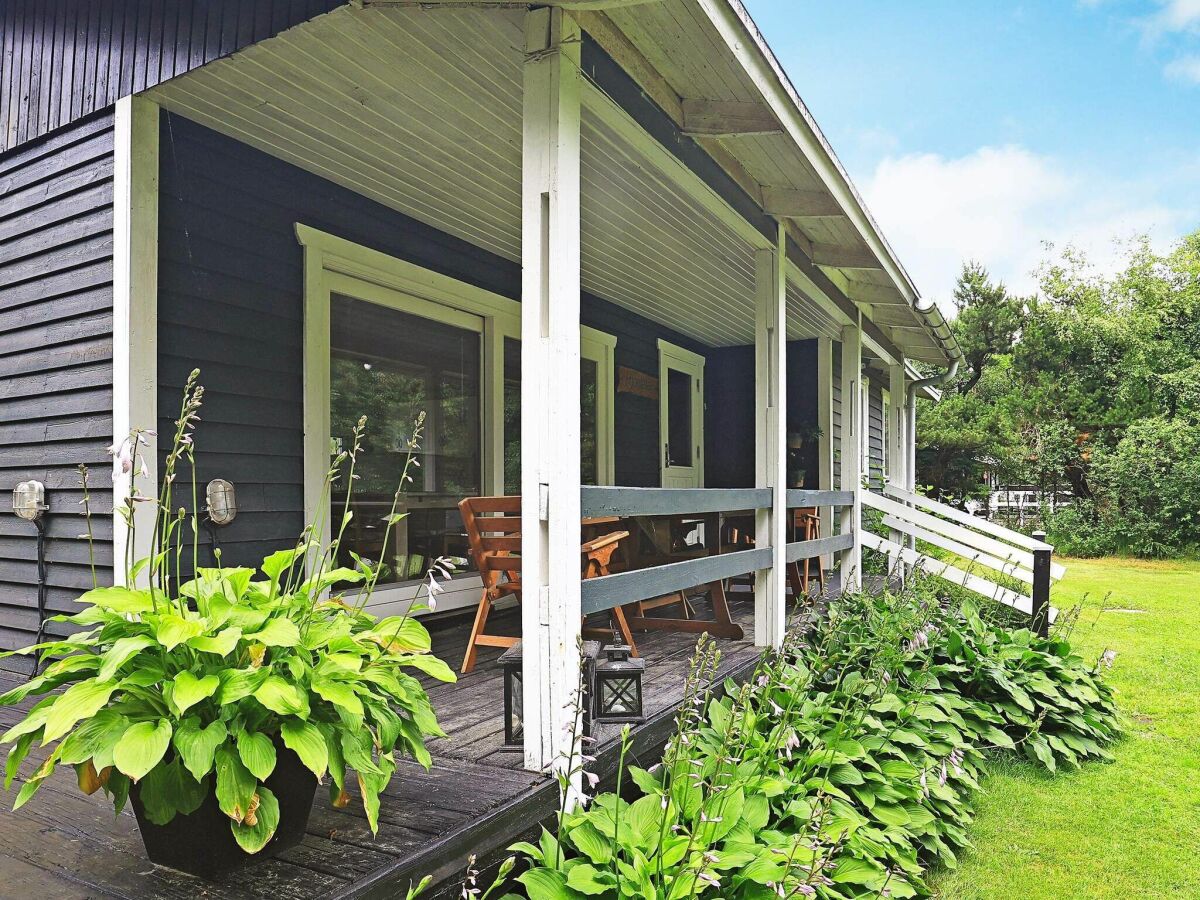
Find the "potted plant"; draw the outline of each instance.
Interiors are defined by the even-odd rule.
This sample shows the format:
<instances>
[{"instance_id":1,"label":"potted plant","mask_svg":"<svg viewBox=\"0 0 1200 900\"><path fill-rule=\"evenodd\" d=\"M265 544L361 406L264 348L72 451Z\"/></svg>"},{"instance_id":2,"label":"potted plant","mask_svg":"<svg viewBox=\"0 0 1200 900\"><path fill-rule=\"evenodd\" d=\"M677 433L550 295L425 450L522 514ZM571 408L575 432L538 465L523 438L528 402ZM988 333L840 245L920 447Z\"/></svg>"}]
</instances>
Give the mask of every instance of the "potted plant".
<instances>
[{"instance_id":1,"label":"potted plant","mask_svg":"<svg viewBox=\"0 0 1200 900\"><path fill-rule=\"evenodd\" d=\"M126 560L126 586L98 586L79 597L83 611L54 619L82 629L69 637L17 651L36 655L41 673L0 698L7 705L43 696L0 741L12 745L6 770L6 790L31 750L45 747L40 765L23 780L14 808L28 802L58 765L72 765L83 792L106 791L118 813L131 800L150 860L202 876L218 875L256 854L271 854L301 841L318 782L326 781L335 807L349 803L352 772L372 831L377 830L381 792L394 772L397 751L430 766L425 737L442 735L426 693L413 671L453 682L452 670L431 654L426 628L408 614L378 620L365 609L383 566L352 555L354 566L339 565L338 544L350 518L348 499L332 540L321 539L331 511L324 505L295 546L269 555L258 570L236 567L200 567L193 434L203 395L196 370L189 379L156 497L138 493L147 433L136 432L114 449L114 478L128 478L129 498L120 509L136 543L134 505L153 502L157 510L149 556ZM345 476L349 495L366 423L361 419L350 449L335 455L325 485ZM172 503L181 461L189 462L191 513ZM397 499L385 524L389 530L404 516L396 511L421 430L418 420ZM439 588L430 574L430 597Z\"/></svg>"}]
</instances>

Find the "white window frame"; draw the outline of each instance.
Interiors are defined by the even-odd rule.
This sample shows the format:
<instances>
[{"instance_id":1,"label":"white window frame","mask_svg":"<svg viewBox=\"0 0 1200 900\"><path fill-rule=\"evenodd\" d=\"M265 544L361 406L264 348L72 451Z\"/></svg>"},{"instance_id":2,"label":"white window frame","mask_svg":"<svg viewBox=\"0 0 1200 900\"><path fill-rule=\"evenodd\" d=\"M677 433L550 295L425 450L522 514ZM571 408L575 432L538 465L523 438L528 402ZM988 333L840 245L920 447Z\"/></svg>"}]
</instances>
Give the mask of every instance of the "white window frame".
<instances>
[{"instance_id":1,"label":"white window frame","mask_svg":"<svg viewBox=\"0 0 1200 900\"><path fill-rule=\"evenodd\" d=\"M521 339L520 302L297 222L295 231L304 252L304 501L306 522L311 522L320 503L330 452L330 311L332 294L336 293L476 331L481 334L481 486L486 494L502 494L504 473L503 392L504 338ZM615 481L615 337L595 329L581 327L581 357L597 362L598 474L605 485ZM403 610L423 592L420 581L380 587L372 597L371 610L385 615ZM438 611L474 607L479 600L480 578L471 573L455 578L438 598ZM329 521L323 539L329 540Z\"/></svg>"},{"instance_id":2,"label":"white window frame","mask_svg":"<svg viewBox=\"0 0 1200 900\"><path fill-rule=\"evenodd\" d=\"M695 487L704 488L705 460L704 384L706 357L662 339L658 339L659 363L659 438L657 450L659 457L660 483L668 477L663 456L667 424L666 415L668 368L689 373L697 382L697 393L692 398L692 439L696 446L692 467L696 482Z\"/></svg>"}]
</instances>

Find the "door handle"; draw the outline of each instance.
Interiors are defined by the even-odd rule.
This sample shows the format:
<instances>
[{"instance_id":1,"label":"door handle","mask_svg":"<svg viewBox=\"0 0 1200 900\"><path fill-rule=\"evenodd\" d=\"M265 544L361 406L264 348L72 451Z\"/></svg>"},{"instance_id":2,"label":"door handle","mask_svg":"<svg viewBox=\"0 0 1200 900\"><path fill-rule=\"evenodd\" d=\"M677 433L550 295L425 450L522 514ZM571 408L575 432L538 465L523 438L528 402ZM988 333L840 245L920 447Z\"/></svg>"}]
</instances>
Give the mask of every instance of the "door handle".
<instances>
[{"instance_id":1,"label":"door handle","mask_svg":"<svg viewBox=\"0 0 1200 900\"><path fill-rule=\"evenodd\" d=\"M663 456L665 468L670 468L672 464L670 454L669 443L664 443L664 456Z\"/></svg>"}]
</instances>

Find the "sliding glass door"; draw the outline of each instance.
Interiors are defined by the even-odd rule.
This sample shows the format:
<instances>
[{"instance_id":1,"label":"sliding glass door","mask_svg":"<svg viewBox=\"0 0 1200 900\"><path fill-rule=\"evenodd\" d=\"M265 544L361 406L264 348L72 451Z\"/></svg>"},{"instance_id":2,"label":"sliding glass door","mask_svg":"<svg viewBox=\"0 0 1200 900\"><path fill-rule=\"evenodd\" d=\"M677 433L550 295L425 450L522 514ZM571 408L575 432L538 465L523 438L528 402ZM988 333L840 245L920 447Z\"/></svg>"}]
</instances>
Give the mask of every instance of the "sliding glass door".
<instances>
[{"instance_id":1,"label":"sliding glass door","mask_svg":"<svg viewBox=\"0 0 1200 900\"><path fill-rule=\"evenodd\" d=\"M352 563L351 552L386 565L384 584L423 577L432 560L446 556L462 560L458 568L465 568L468 555L457 505L461 498L480 494L482 485L481 392L481 339L483 319L438 305L413 303L407 311L336 294L331 297L330 358L330 423L335 449L350 449L357 421L366 415L366 429L357 454L349 509L353 514L343 542L344 562ZM389 529L386 522L411 451L410 481L398 500L398 511L406 515ZM346 477L334 484L332 495L336 522L346 501ZM418 417L424 417L420 435L413 439ZM439 318L410 311L418 308Z\"/></svg>"}]
</instances>

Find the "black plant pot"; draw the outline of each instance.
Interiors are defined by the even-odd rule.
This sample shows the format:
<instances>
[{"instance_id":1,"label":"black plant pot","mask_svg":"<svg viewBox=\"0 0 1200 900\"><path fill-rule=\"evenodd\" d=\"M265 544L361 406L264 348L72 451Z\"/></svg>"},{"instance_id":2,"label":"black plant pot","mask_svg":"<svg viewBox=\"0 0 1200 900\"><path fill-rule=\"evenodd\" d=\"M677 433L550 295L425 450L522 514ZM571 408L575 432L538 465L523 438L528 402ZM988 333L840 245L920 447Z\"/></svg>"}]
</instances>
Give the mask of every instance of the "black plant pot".
<instances>
[{"instance_id":1,"label":"black plant pot","mask_svg":"<svg viewBox=\"0 0 1200 900\"><path fill-rule=\"evenodd\" d=\"M279 825L272 839L256 854L247 854L233 838L229 817L220 810L215 793L215 775L209 774L207 781L209 791L199 808L187 815L177 815L167 825L157 825L146 819L137 784L131 788L130 798L149 859L156 864L172 868L203 878L215 878L256 859L269 857L299 844L303 839L313 804L317 782L313 773L301 763L299 757L276 738L277 765L265 784L278 800L280 814Z\"/></svg>"}]
</instances>

